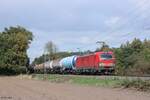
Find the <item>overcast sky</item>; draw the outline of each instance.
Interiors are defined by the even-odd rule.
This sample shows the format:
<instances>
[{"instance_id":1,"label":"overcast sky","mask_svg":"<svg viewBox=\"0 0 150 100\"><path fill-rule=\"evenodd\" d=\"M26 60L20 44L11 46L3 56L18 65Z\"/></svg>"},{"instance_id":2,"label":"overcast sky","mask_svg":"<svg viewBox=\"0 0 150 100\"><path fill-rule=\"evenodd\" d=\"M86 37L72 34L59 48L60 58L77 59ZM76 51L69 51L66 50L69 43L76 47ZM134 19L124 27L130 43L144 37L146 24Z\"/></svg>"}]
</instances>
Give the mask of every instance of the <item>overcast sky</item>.
<instances>
[{"instance_id":1,"label":"overcast sky","mask_svg":"<svg viewBox=\"0 0 150 100\"><path fill-rule=\"evenodd\" d=\"M19 25L24 27L33 32L34 36L34 40L30 46L28 53L32 61L34 57L40 56L43 52L45 43L51 40L57 45L60 51L77 51L77 48L81 48L81 50L94 50L99 45L96 45L96 41L104 41L112 47L118 47L122 43L128 40L131 41L136 37L142 40L146 38L150 40L150 0L0 0L0 30L3 31L4 27L14 26Z\"/></svg>"}]
</instances>

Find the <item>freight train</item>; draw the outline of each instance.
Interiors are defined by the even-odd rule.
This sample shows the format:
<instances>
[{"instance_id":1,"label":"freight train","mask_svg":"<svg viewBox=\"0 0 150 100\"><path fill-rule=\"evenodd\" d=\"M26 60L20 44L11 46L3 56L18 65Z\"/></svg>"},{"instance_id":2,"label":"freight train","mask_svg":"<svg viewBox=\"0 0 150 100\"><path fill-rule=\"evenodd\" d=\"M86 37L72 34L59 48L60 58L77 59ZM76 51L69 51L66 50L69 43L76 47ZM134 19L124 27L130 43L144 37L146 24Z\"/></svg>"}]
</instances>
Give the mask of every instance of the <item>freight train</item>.
<instances>
[{"instance_id":1,"label":"freight train","mask_svg":"<svg viewBox=\"0 0 150 100\"><path fill-rule=\"evenodd\" d=\"M42 64L36 65L35 65L33 69L34 69L35 72L42 72L44 71L48 73L76 73L74 74L80 73L80 74L84 73L88 73L92 74L99 73L103 74L108 73L106 74L110 73L110 74L114 72L115 68L115 57L113 53L114 52L95 52L95 53L84 55L76 56L78 55L63 58L61 59L54 60L52 61L48 61Z\"/></svg>"}]
</instances>

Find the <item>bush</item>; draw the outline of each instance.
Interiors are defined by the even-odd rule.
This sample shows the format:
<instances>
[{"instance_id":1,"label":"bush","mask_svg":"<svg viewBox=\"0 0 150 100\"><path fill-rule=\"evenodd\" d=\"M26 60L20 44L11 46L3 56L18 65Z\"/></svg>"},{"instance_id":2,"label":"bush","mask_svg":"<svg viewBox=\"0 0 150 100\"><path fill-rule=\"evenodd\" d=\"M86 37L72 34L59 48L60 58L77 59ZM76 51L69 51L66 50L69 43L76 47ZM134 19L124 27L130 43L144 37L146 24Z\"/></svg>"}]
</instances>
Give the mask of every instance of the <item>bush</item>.
<instances>
[{"instance_id":1,"label":"bush","mask_svg":"<svg viewBox=\"0 0 150 100\"><path fill-rule=\"evenodd\" d=\"M116 57L116 74L121 75L132 75L141 76L150 75L150 40L144 40L143 42L138 39L134 39L131 43L127 42L126 44L122 44L119 48L114 49L114 50Z\"/></svg>"},{"instance_id":2,"label":"bush","mask_svg":"<svg viewBox=\"0 0 150 100\"><path fill-rule=\"evenodd\" d=\"M24 67L16 68L4 67L5 68L0 68L0 75L12 75L25 74L26 72L26 68Z\"/></svg>"},{"instance_id":3,"label":"bush","mask_svg":"<svg viewBox=\"0 0 150 100\"><path fill-rule=\"evenodd\" d=\"M121 86L123 86L125 88L134 88L138 90L145 91L150 91L150 80L148 80L144 81L139 79L137 80L126 80L128 79L124 80L121 82Z\"/></svg>"}]
</instances>

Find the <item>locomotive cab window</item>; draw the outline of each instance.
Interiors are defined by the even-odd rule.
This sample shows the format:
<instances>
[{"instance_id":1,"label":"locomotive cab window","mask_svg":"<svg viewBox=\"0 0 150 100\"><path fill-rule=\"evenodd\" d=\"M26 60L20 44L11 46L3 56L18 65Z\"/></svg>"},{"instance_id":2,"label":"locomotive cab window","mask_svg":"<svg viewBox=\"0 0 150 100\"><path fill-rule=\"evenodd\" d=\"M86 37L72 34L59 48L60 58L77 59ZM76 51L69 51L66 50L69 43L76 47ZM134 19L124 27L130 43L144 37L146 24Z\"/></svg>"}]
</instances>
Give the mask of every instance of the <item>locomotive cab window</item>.
<instances>
[{"instance_id":1,"label":"locomotive cab window","mask_svg":"<svg viewBox=\"0 0 150 100\"><path fill-rule=\"evenodd\" d=\"M112 55L108 54L102 54L101 53L100 58L105 59L112 59Z\"/></svg>"}]
</instances>

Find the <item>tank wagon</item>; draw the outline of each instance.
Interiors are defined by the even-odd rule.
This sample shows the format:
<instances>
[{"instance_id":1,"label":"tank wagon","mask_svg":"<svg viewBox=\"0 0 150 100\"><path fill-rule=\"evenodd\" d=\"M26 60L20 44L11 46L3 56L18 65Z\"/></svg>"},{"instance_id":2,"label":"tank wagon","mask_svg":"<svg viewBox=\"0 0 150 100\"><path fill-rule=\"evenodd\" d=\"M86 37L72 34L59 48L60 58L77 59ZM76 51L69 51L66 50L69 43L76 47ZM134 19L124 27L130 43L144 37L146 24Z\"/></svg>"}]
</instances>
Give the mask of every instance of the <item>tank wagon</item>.
<instances>
[{"instance_id":1,"label":"tank wagon","mask_svg":"<svg viewBox=\"0 0 150 100\"><path fill-rule=\"evenodd\" d=\"M110 73L114 72L115 66L115 57L113 53L114 52L98 52L90 54L86 55L74 56L67 57L60 59L55 60L46 62L42 64L35 66L35 70L39 70L39 69L41 70L45 68L48 72L54 72L59 73L57 72L62 73L66 72L85 73Z\"/></svg>"},{"instance_id":2,"label":"tank wagon","mask_svg":"<svg viewBox=\"0 0 150 100\"><path fill-rule=\"evenodd\" d=\"M38 73L43 72L44 67L44 63L40 64L38 64L33 67L34 72Z\"/></svg>"},{"instance_id":3,"label":"tank wagon","mask_svg":"<svg viewBox=\"0 0 150 100\"><path fill-rule=\"evenodd\" d=\"M61 66L65 69L63 70L71 70L75 69L75 63L77 56L72 56L64 58L60 61Z\"/></svg>"},{"instance_id":4,"label":"tank wagon","mask_svg":"<svg viewBox=\"0 0 150 100\"><path fill-rule=\"evenodd\" d=\"M49 69L50 67L50 61L48 61L43 64L46 69Z\"/></svg>"},{"instance_id":5,"label":"tank wagon","mask_svg":"<svg viewBox=\"0 0 150 100\"><path fill-rule=\"evenodd\" d=\"M61 67L60 60L62 59L56 59L58 60L54 60L50 62L50 66L49 66L52 72L60 72L62 69L62 65Z\"/></svg>"}]
</instances>

